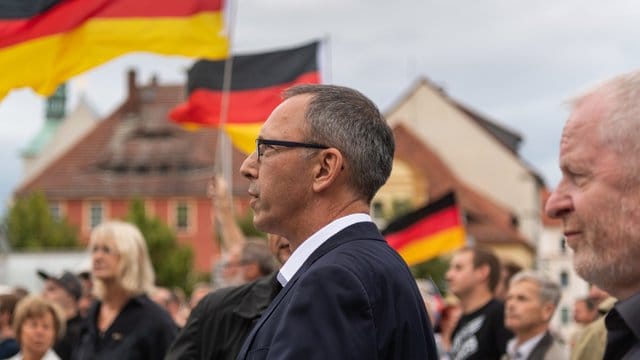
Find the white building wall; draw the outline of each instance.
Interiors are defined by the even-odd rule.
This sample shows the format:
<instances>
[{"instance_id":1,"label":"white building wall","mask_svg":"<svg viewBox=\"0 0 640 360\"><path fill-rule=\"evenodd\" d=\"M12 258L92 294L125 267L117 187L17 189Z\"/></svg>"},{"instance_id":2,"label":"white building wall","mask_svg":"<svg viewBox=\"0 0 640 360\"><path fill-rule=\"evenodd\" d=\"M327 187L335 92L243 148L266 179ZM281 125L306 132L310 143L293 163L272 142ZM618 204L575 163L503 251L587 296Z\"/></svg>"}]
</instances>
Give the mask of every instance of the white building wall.
<instances>
[{"instance_id":1,"label":"white building wall","mask_svg":"<svg viewBox=\"0 0 640 360\"><path fill-rule=\"evenodd\" d=\"M387 114L387 119L392 127L402 122L411 129L441 157L452 171L462 180L512 212L518 217L521 233L533 243L540 236L539 201L538 186L534 177L519 157L504 147L501 143L478 124L443 98L439 92L425 85L420 87L402 104L391 113Z\"/></svg>"},{"instance_id":2,"label":"white building wall","mask_svg":"<svg viewBox=\"0 0 640 360\"><path fill-rule=\"evenodd\" d=\"M43 285L42 279L38 277L36 271L40 269L52 274L59 274L65 270L73 272L77 272L90 270L90 254L85 250L69 251L26 252L12 253L0 255L0 287L4 286L11 287L19 286L27 288L31 292L39 293L42 289Z\"/></svg>"},{"instance_id":3,"label":"white building wall","mask_svg":"<svg viewBox=\"0 0 640 360\"><path fill-rule=\"evenodd\" d=\"M575 300L587 296L588 292L588 284L575 273L572 262L573 251L567 246L563 247L562 242L563 238L562 229L558 227L545 227L542 232L541 240L538 245L538 268L544 274L560 283L562 282L563 273L566 273L566 282L562 289L562 296L560 303L551 323L552 328L560 331L567 341L574 331L576 324L573 320L573 310ZM563 320L563 311L565 314Z\"/></svg>"}]
</instances>

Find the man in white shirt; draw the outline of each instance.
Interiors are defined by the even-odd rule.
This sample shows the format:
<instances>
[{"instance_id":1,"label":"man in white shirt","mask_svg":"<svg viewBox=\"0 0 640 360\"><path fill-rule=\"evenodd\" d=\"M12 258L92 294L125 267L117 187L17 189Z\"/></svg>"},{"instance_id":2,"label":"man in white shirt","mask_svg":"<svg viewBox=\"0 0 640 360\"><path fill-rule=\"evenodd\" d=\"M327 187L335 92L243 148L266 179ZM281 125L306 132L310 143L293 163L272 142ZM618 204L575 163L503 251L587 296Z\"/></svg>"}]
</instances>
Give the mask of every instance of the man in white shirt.
<instances>
[{"instance_id":1,"label":"man in white shirt","mask_svg":"<svg viewBox=\"0 0 640 360\"><path fill-rule=\"evenodd\" d=\"M547 360L568 359L568 354L563 345L556 341L549 331L549 323L554 313L561 296L560 285L536 273L527 271L516 274L511 280L505 305L505 326L515 333L515 337L507 343L507 355L502 359L519 360Z\"/></svg>"},{"instance_id":2,"label":"man in white shirt","mask_svg":"<svg viewBox=\"0 0 640 360\"><path fill-rule=\"evenodd\" d=\"M276 278L283 287L247 338L237 359L436 359L437 354L432 331L423 302L411 273L402 259L386 242L369 216L370 203L377 190L385 183L391 171L394 149L393 133L375 105L359 92L343 87L327 85L302 85L284 91L284 102L274 110L261 129L256 151L247 157L239 170L249 181L250 205L254 212L254 224L259 230L283 236L289 240L292 254Z\"/></svg>"}]
</instances>

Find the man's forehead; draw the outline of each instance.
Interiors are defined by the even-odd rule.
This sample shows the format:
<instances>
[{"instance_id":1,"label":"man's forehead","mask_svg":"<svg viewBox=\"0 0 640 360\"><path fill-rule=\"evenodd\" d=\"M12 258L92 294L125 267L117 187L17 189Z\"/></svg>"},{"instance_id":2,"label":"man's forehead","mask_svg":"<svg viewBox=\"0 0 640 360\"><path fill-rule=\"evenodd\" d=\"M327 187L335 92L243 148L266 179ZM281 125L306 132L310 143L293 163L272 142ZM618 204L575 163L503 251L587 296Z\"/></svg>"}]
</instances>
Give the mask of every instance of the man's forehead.
<instances>
[{"instance_id":1,"label":"man's forehead","mask_svg":"<svg viewBox=\"0 0 640 360\"><path fill-rule=\"evenodd\" d=\"M296 132L303 132L306 125L304 117L310 97L302 95L298 95L285 100L279 105L273 111L263 125L260 131L260 137L269 139L275 135L279 136L284 135L292 135Z\"/></svg>"},{"instance_id":2,"label":"man's forehead","mask_svg":"<svg viewBox=\"0 0 640 360\"><path fill-rule=\"evenodd\" d=\"M52 279L48 279L45 281L46 285L51 286L60 287L59 283Z\"/></svg>"},{"instance_id":3,"label":"man's forehead","mask_svg":"<svg viewBox=\"0 0 640 360\"><path fill-rule=\"evenodd\" d=\"M573 146L587 143L591 146L600 146L600 134L599 127L604 117L603 109L598 107L595 108L585 109L576 109L567 121L564 127L561 138L560 147L561 154L565 152Z\"/></svg>"},{"instance_id":4,"label":"man's forehead","mask_svg":"<svg viewBox=\"0 0 640 360\"><path fill-rule=\"evenodd\" d=\"M533 280L529 279L523 279L512 283L510 287L524 289L532 290L536 290L540 287L539 283Z\"/></svg>"},{"instance_id":5,"label":"man's forehead","mask_svg":"<svg viewBox=\"0 0 640 360\"><path fill-rule=\"evenodd\" d=\"M471 263L473 259L473 253L470 251L464 250L466 251L461 251L455 254L452 260L452 262L459 263Z\"/></svg>"}]
</instances>

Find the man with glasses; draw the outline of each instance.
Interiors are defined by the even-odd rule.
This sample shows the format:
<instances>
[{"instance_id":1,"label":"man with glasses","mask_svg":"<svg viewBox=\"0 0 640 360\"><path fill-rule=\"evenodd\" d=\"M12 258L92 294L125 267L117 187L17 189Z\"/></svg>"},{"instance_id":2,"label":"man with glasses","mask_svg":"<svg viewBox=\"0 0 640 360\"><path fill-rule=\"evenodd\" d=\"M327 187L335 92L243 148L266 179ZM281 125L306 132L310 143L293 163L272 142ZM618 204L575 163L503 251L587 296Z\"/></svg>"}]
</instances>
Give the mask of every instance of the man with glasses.
<instances>
[{"instance_id":1,"label":"man with glasses","mask_svg":"<svg viewBox=\"0 0 640 360\"><path fill-rule=\"evenodd\" d=\"M247 338L238 358L317 359L436 359L436 349L432 331L424 305L412 275L401 257L389 247L369 216L370 203L377 190L385 183L391 171L394 148L393 134L375 105L359 92L348 88L326 85L300 85L285 91L283 103L276 108L262 127L255 152L243 162L240 171L249 181L250 205L254 212L253 222L259 230L287 237L293 254L277 274L278 281L283 287Z\"/></svg>"}]
</instances>

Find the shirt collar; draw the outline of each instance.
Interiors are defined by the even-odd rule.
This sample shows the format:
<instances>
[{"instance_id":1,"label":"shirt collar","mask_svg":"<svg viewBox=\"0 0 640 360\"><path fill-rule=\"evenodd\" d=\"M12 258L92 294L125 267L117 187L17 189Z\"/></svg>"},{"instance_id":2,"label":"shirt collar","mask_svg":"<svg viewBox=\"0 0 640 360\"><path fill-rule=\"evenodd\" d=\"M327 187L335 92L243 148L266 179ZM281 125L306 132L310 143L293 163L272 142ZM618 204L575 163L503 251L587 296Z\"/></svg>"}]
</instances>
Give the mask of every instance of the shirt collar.
<instances>
[{"instance_id":1,"label":"shirt collar","mask_svg":"<svg viewBox=\"0 0 640 360\"><path fill-rule=\"evenodd\" d=\"M284 288L287 283L297 272L312 253L331 237L347 227L359 222L372 222L371 218L368 214L358 213L345 216L337 219L328 224L313 234L299 245L300 246L294 251L286 262L279 271L277 278Z\"/></svg>"},{"instance_id":2,"label":"shirt collar","mask_svg":"<svg viewBox=\"0 0 640 360\"><path fill-rule=\"evenodd\" d=\"M507 345L507 351L511 358L515 358L516 351L520 355L519 359L527 359L535 347L541 340L544 336L546 332L542 332L541 334L537 335L521 344L520 346L516 347L517 339L515 337L510 340Z\"/></svg>"}]
</instances>

